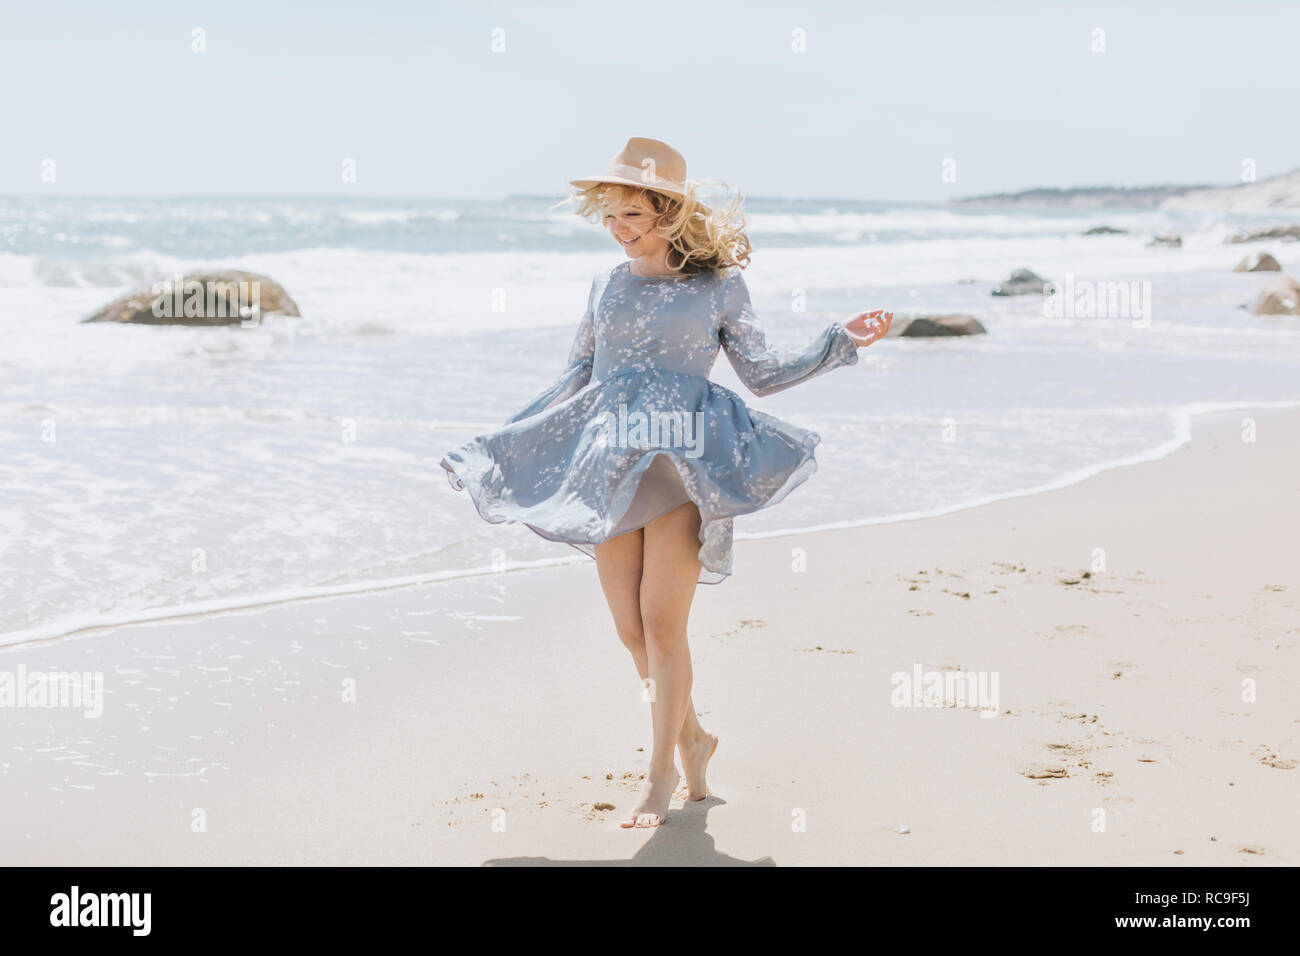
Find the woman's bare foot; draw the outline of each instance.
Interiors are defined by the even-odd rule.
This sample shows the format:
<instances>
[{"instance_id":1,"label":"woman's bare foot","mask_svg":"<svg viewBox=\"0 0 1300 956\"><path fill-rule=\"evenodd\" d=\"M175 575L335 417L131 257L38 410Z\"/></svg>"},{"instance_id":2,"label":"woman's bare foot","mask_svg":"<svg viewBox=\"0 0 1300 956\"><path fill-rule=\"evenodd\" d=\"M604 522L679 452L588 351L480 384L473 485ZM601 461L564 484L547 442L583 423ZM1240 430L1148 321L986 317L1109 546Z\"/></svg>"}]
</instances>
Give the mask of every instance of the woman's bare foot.
<instances>
[{"instance_id":1,"label":"woman's bare foot","mask_svg":"<svg viewBox=\"0 0 1300 956\"><path fill-rule=\"evenodd\" d=\"M681 778L675 769L670 776L657 777L652 774L647 775L638 800L632 809L627 819L620 823L620 828L653 827L661 825L666 819L667 810L675 789Z\"/></svg>"},{"instance_id":2,"label":"woman's bare foot","mask_svg":"<svg viewBox=\"0 0 1300 956\"><path fill-rule=\"evenodd\" d=\"M695 801L702 800L709 795L705 777L707 766L717 747L719 738L705 731L694 743L678 744L687 785L679 790L673 795L681 799Z\"/></svg>"}]
</instances>

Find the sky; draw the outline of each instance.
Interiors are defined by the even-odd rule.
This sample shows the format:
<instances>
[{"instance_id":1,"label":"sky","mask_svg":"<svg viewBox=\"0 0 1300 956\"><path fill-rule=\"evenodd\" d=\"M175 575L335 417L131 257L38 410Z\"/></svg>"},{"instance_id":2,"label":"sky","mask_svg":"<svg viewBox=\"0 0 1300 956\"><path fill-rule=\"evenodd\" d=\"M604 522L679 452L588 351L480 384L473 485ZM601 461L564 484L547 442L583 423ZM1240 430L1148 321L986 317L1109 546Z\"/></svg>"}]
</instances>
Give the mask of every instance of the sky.
<instances>
[{"instance_id":1,"label":"sky","mask_svg":"<svg viewBox=\"0 0 1300 956\"><path fill-rule=\"evenodd\" d=\"M569 180L601 171L631 135L665 140L687 156L689 176L720 178L751 196L942 201L960 196L1044 186L1236 183L1247 160L1261 178L1300 167L1300 133L1294 120L1300 2L924 2L727 0L632 2L274 2L111 2L103 4L0 0L0 194L137 196L278 195L493 198L520 193L563 196Z\"/></svg>"}]
</instances>

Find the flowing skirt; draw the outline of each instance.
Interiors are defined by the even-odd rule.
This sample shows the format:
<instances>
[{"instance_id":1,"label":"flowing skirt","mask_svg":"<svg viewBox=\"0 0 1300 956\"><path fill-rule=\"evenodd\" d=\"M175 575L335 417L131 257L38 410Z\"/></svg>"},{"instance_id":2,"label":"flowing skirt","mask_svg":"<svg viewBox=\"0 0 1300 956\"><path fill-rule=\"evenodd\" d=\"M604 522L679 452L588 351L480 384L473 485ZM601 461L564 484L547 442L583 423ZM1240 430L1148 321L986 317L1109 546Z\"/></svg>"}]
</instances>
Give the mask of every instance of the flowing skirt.
<instances>
[{"instance_id":1,"label":"flowing skirt","mask_svg":"<svg viewBox=\"0 0 1300 956\"><path fill-rule=\"evenodd\" d=\"M737 394L705 378L661 369L635 369L592 381L566 400L448 451L440 462L454 488L468 491L481 517L492 523L519 522L547 540L567 543L594 558L592 546L644 525L691 500L700 511L700 583L717 584L732 573L732 518L775 505L816 471L816 433L747 407Z\"/></svg>"}]
</instances>

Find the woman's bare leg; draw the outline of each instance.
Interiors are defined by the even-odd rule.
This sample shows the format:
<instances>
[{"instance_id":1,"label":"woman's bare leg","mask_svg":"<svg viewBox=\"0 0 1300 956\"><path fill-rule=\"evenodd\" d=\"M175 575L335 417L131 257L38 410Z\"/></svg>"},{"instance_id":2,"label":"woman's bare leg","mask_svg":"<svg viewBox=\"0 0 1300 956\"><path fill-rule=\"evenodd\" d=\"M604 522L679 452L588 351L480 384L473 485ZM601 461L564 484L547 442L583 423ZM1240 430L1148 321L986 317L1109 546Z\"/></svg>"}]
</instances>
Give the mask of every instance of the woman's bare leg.
<instances>
[{"instance_id":1,"label":"woman's bare leg","mask_svg":"<svg viewBox=\"0 0 1300 956\"><path fill-rule=\"evenodd\" d=\"M640 795L623 827L654 827L666 820L668 806L680 778L674 764L674 753L690 706L691 664L687 639L687 620L699 573L698 552L699 513L695 505L689 502L648 524L643 530L643 556L639 598L640 614L645 643L648 677L650 682L653 742L649 771Z\"/></svg>"},{"instance_id":2,"label":"woman's bare leg","mask_svg":"<svg viewBox=\"0 0 1300 956\"><path fill-rule=\"evenodd\" d=\"M594 547L598 573L620 640L632 655L638 675L644 683L650 675L645 634L641 613L641 592L644 557L644 529L637 529L620 535ZM683 797L692 800L703 799L708 793L705 781L705 771L708 761L717 745L717 737L706 732L699 722L693 703L688 698L687 709L677 739L687 784Z\"/></svg>"}]
</instances>

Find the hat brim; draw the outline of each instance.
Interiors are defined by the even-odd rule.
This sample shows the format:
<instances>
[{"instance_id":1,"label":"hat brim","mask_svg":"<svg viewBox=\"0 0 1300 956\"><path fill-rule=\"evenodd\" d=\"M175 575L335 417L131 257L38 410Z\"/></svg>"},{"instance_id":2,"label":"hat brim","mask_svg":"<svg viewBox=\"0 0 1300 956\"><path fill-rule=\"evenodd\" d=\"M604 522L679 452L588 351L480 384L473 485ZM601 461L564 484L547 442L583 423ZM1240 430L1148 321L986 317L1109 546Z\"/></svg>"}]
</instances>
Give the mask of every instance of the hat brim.
<instances>
[{"instance_id":1,"label":"hat brim","mask_svg":"<svg viewBox=\"0 0 1300 956\"><path fill-rule=\"evenodd\" d=\"M600 184L615 184L661 192L685 198L685 191L676 187L665 185L653 185L627 178L616 176L603 175L570 181L570 185L583 189Z\"/></svg>"}]
</instances>

